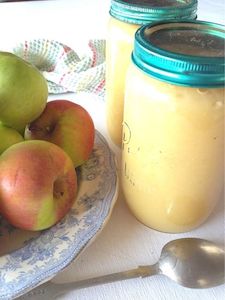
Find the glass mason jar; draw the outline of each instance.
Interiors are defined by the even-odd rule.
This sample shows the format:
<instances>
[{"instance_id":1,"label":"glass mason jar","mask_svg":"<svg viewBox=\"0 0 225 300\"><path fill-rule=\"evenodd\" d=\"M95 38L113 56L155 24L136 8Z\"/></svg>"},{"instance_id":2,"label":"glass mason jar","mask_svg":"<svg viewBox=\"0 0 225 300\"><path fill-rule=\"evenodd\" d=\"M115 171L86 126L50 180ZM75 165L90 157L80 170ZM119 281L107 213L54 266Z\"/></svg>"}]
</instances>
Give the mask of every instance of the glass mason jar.
<instances>
[{"instance_id":1,"label":"glass mason jar","mask_svg":"<svg viewBox=\"0 0 225 300\"><path fill-rule=\"evenodd\" d=\"M140 26L156 20L181 19L196 19L197 4L197 0L186 0L182 1L178 0L111 0L110 17L108 27L108 33L106 47L106 111L107 125L109 136L116 145L121 146L122 138L122 125L124 96L124 88L125 76L130 59L131 51L132 53L135 32Z\"/></svg>"},{"instance_id":2,"label":"glass mason jar","mask_svg":"<svg viewBox=\"0 0 225 300\"><path fill-rule=\"evenodd\" d=\"M134 49L132 55L132 62L127 72L124 111L122 158L122 185L127 204L137 219L147 226L160 231L175 233L189 231L198 226L206 220L222 195L224 180L224 56L225 27L221 25L198 21L171 22L167 23L158 23L141 27L136 33Z\"/></svg>"}]
</instances>

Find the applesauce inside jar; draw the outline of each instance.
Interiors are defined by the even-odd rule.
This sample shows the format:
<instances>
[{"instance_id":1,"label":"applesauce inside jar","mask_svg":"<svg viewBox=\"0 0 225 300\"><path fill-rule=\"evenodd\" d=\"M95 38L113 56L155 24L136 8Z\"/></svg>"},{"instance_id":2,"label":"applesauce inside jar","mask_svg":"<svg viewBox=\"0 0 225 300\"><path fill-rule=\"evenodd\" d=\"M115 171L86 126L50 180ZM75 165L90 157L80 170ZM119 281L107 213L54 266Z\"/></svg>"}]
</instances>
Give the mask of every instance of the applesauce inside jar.
<instances>
[{"instance_id":1,"label":"applesauce inside jar","mask_svg":"<svg viewBox=\"0 0 225 300\"><path fill-rule=\"evenodd\" d=\"M122 185L127 203L133 214L144 224L154 229L165 232L185 232L197 227L206 220L214 208L218 200L222 197L224 178L224 50L223 45L225 37L224 27L202 22L174 22L157 25L142 27L136 34L136 42L126 80L126 88L124 112L122 162ZM163 34L167 38L160 39Z\"/></svg>"},{"instance_id":2,"label":"applesauce inside jar","mask_svg":"<svg viewBox=\"0 0 225 300\"><path fill-rule=\"evenodd\" d=\"M122 126L124 102L125 78L134 42L134 36L137 29L142 25L159 20L180 19L196 19L197 4L197 0L184 0L186 1L175 0L112 0L111 4L106 47L106 107L107 127L110 138L117 146L121 147L122 137Z\"/></svg>"}]
</instances>

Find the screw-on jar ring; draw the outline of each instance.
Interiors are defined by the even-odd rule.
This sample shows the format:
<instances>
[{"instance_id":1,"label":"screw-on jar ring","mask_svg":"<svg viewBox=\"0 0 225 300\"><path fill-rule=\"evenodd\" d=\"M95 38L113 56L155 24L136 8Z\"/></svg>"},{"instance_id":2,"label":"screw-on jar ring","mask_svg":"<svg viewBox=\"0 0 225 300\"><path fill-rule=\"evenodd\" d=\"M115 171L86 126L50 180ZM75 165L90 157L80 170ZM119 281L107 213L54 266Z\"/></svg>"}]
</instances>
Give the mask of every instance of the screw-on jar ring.
<instances>
[{"instance_id":1,"label":"screw-on jar ring","mask_svg":"<svg viewBox=\"0 0 225 300\"><path fill-rule=\"evenodd\" d=\"M154 21L164 20L185 19L196 19L197 9L197 0L188 0L184 1L174 0L137 0L111 0L110 15L122 21L130 23L139 24L145 24Z\"/></svg>"},{"instance_id":2,"label":"screw-on jar ring","mask_svg":"<svg viewBox=\"0 0 225 300\"><path fill-rule=\"evenodd\" d=\"M225 56L224 52L225 28L223 25L201 21L185 21L173 22L171 21L167 23L165 22L154 23L150 25L146 25L137 30L135 37L134 49L132 55L132 59L135 65L151 76L170 83L181 85L200 87L219 87L224 86L225 76Z\"/></svg>"}]
</instances>

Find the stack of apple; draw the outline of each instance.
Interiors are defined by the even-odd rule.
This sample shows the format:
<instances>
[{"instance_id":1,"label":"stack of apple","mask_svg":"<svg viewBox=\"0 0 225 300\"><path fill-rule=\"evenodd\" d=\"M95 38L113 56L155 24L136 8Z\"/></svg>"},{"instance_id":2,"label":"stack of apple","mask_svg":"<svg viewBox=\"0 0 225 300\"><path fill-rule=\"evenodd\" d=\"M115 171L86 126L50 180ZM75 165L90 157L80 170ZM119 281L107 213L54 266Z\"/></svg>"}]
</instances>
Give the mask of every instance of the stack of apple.
<instances>
[{"instance_id":1,"label":"stack of apple","mask_svg":"<svg viewBox=\"0 0 225 300\"><path fill-rule=\"evenodd\" d=\"M55 224L65 216L72 206L76 198L77 186L76 168L84 163L88 158L93 148L94 140L94 124L89 114L83 107L68 100L55 100L48 102L48 90L46 81L42 74L35 67L13 54L5 52L0 52L0 214L7 219L9 223L19 228L29 230L43 230Z\"/></svg>"}]
</instances>

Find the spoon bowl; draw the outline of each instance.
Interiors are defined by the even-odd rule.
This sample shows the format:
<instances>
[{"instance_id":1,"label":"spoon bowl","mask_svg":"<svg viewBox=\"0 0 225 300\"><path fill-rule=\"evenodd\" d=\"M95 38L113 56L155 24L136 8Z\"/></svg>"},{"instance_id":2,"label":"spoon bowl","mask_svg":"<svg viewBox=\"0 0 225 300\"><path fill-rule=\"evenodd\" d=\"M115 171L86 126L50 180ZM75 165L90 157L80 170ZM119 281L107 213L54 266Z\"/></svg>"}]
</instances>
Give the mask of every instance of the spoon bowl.
<instances>
[{"instance_id":1,"label":"spoon bowl","mask_svg":"<svg viewBox=\"0 0 225 300\"><path fill-rule=\"evenodd\" d=\"M208 288L219 285L224 283L224 250L213 243L209 241L197 238L182 238L169 242L163 247L160 258L158 262L158 273L165 275L179 284L186 287L193 288Z\"/></svg>"}]
</instances>

